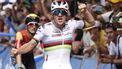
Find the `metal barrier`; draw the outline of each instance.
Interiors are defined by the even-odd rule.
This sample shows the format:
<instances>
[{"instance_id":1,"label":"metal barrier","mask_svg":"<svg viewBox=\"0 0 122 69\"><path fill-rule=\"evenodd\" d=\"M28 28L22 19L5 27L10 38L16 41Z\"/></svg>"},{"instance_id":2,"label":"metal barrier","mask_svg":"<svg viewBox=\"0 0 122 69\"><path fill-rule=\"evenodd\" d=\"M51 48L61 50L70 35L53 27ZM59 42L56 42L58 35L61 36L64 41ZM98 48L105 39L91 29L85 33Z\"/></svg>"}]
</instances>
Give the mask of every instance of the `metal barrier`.
<instances>
[{"instance_id":1,"label":"metal barrier","mask_svg":"<svg viewBox=\"0 0 122 69\"><path fill-rule=\"evenodd\" d=\"M15 37L15 34L6 33L0 32L0 36L6 36Z\"/></svg>"}]
</instances>

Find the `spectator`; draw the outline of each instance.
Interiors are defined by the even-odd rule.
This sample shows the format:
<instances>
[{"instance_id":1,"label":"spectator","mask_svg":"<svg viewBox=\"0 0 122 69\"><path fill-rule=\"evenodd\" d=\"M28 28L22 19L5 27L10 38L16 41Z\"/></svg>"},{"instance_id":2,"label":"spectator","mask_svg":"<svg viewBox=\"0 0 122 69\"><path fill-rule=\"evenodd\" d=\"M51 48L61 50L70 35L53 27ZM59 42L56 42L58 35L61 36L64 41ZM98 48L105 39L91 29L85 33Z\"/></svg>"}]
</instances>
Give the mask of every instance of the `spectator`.
<instances>
[{"instance_id":1,"label":"spectator","mask_svg":"<svg viewBox=\"0 0 122 69\"><path fill-rule=\"evenodd\" d=\"M121 66L122 62L122 53L121 48L122 50L121 46L122 48L121 44L122 46L121 42L122 44L122 39L120 35L117 33L116 34L117 30L117 29L113 24L109 23L110 24L106 24L105 29L105 31L109 40L110 40L109 47L110 47L109 51L109 55L105 55L105 54L100 56L103 56L100 58L100 62L104 63L108 63L115 64L117 68L118 69L122 69L122 64Z\"/></svg>"}]
</instances>

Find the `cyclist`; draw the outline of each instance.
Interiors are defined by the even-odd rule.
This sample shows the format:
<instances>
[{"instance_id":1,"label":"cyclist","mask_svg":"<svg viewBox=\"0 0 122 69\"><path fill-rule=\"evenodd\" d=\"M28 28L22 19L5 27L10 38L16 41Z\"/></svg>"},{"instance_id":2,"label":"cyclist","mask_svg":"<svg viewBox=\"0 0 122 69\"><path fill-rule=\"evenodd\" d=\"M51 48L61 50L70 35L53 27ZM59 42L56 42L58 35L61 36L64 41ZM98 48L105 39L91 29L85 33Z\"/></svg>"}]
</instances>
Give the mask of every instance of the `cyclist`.
<instances>
[{"instance_id":1,"label":"cyclist","mask_svg":"<svg viewBox=\"0 0 122 69\"><path fill-rule=\"evenodd\" d=\"M44 62L42 68L43 69L72 69L70 62L70 56L72 45L73 40L72 36L74 29L78 28L81 29L85 26L86 26L86 25L83 20L79 20L77 21L73 19L67 20L68 12L69 9L68 4L66 1L62 0L63 1L56 1L52 2L51 7L51 11L53 16L53 20L51 22L47 23L42 26L39 27L37 31L32 40L31 40L27 43L22 46L21 48L17 49L12 49L12 51L11 51L13 55L22 54L27 52L31 50L37 45L39 41L43 41L42 42L44 45L44 59L45 57ZM86 6L82 4L79 4L79 8L83 14L93 21L90 25L94 25L94 19L92 19L91 15L86 8Z\"/></svg>"},{"instance_id":2,"label":"cyclist","mask_svg":"<svg viewBox=\"0 0 122 69\"><path fill-rule=\"evenodd\" d=\"M38 24L40 20L39 19L39 18L36 14L32 13L28 15L27 15L25 19L25 24L27 25L27 29L19 31L16 33L16 48L18 49L19 48L24 44L31 40L34 35L36 31L39 26ZM31 51L27 53L20 55L22 54L18 54L16 57L17 65L18 65L18 69L22 69L22 64L24 64L25 68L28 69L36 69L36 67L34 59L33 51Z\"/></svg>"}]
</instances>

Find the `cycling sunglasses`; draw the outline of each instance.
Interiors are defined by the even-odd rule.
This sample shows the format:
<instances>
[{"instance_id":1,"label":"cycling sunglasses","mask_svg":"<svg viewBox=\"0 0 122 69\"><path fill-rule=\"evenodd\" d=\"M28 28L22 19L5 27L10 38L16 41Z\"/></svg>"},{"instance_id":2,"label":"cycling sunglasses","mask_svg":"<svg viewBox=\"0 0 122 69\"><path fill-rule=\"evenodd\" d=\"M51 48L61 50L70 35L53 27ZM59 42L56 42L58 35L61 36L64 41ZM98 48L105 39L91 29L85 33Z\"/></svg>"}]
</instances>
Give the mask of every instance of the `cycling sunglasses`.
<instances>
[{"instance_id":1,"label":"cycling sunglasses","mask_svg":"<svg viewBox=\"0 0 122 69\"><path fill-rule=\"evenodd\" d=\"M39 26L37 22L30 22L26 25L31 26L37 26L38 27Z\"/></svg>"},{"instance_id":2,"label":"cycling sunglasses","mask_svg":"<svg viewBox=\"0 0 122 69\"><path fill-rule=\"evenodd\" d=\"M59 14L59 13L63 16L67 16L67 14L68 14L66 10L62 9L57 9L53 11L53 15L58 16Z\"/></svg>"}]
</instances>

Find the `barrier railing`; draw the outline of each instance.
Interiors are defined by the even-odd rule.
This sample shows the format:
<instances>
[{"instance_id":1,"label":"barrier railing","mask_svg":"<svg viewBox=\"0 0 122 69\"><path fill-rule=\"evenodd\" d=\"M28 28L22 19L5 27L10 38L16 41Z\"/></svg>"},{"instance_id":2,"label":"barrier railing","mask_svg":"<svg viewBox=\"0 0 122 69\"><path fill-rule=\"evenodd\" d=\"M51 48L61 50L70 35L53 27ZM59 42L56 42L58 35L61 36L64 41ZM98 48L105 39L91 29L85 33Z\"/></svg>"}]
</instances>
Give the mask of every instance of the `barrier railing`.
<instances>
[{"instance_id":1,"label":"barrier railing","mask_svg":"<svg viewBox=\"0 0 122 69\"><path fill-rule=\"evenodd\" d=\"M0 36L6 36L15 37L15 34L6 33L0 32Z\"/></svg>"}]
</instances>

